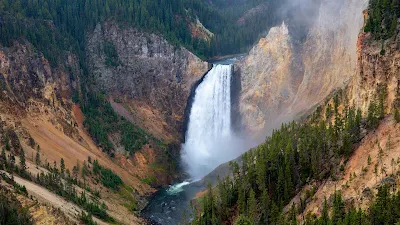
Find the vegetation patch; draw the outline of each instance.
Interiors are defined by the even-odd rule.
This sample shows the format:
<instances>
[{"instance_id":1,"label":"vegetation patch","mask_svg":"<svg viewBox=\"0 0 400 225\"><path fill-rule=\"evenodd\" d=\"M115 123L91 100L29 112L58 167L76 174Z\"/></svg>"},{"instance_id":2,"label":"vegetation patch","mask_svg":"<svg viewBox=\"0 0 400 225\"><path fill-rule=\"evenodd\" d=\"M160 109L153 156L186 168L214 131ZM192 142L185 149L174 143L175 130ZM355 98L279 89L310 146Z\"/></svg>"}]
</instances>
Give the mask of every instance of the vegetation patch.
<instances>
[{"instance_id":1,"label":"vegetation patch","mask_svg":"<svg viewBox=\"0 0 400 225\"><path fill-rule=\"evenodd\" d=\"M137 201L133 194L134 193L134 189L133 191L132 187L125 185L121 185L121 186L118 193L119 193L119 195L123 197L127 202L128 203L124 203L124 206L131 212L135 212L137 208Z\"/></svg>"},{"instance_id":2,"label":"vegetation patch","mask_svg":"<svg viewBox=\"0 0 400 225\"><path fill-rule=\"evenodd\" d=\"M120 63L117 51L114 44L110 42L106 41L104 44L104 53L106 57L105 62L105 63L107 66L116 67L120 65Z\"/></svg>"},{"instance_id":3,"label":"vegetation patch","mask_svg":"<svg viewBox=\"0 0 400 225\"><path fill-rule=\"evenodd\" d=\"M5 188L0 188L0 224L9 225L27 225L34 224L30 215L27 208L22 207L22 206L15 196L9 191L3 189Z\"/></svg>"},{"instance_id":4,"label":"vegetation patch","mask_svg":"<svg viewBox=\"0 0 400 225\"><path fill-rule=\"evenodd\" d=\"M114 156L113 145L109 138L109 134L114 133L121 133L121 143L124 147L126 151L132 155L137 151L141 150L141 148L151 140L155 140L156 139L144 131L144 130L128 121L122 117L119 117L110 104L105 98L104 94L98 93L88 93L88 102L83 106L82 110L86 117L84 124L88 129L89 132L100 147L111 156Z\"/></svg>"},{"instance_id":5,"label":"vegetation patch","mask_svg":"<svg viewBox=\"0 0 400 225\"><path fill-rule=\"evenodd\" d=\"M123 182L121 178L113 172L112 171L111 169L105 168L99 164L97 160L94 160L93 165L93 170L92 170L95 175L99 175L101 177L101 181L104 186L116 190L119 186L123 184Z\"/></svg>"},{"instance_id":6,"label":"vegetation patch","mask_svg":"<svg viewBox=\"0 0 400 225\"><path fill-rule=\"evenodd\" d=\"M237 224L248 224L248 220L255 224L297 224L295 220L298 212L302 212L305 208L293 209L287 217L282 210L298 192L299 188L311 182L320 182L330 177L333 181L342 173L337 165L352 154L354 145L362 140L361 129L366 128L370 130L375 129L384 115L385 100L387 94L384 87L378 87L376 99L371 104L367 120L362 120L361 111L355 108L346 106L346 100L340 92L333 96L333 109L329 105L324 116L322 108L313 113L302 123L295 123L283 124L280 129L273 131L272 135L266 139L264 143L242 155L241 165L235 162L230 163L232 176L219 181L215 191L209 190L203 198L199 207L195 207L194 218L192 224L218 224L226 221ZM344 105L343 109L339 110L340 104ZM341 204L337 194L337 204ZM308 224L331 224L330 223L317 223ZM240 218L236 222L232 218ZM309 192L309 199L313 194ZM334 222L332 224L344 224Z\"/></svg>"},{"instance_id":7,"label":"vegetation patch","mask_svg":"<svg viewBox=\"0 0 400 225\"><path fill-rule=\"evenodd\" d=\"M400 1L396 0L370 0L369 2L368 13L369 17L366 25L364 29L365 32L370 32L376 40L385 40L390 38L396 34L398 23L398 19L400 16ZM384 55L385 51L382 43L382 48L381 55Z\"/></svg>"},{"instance_id":8,"label":"vegetation patch","mask_svg":"<svg viewBox=\"0 0 400 225\"><path fill-rule=\"evenodd\" d=\"M156 182L156 178L153 176L150 177L142 178L141 181L146 184L150 185Z\"/></svg>"}]
</instances>

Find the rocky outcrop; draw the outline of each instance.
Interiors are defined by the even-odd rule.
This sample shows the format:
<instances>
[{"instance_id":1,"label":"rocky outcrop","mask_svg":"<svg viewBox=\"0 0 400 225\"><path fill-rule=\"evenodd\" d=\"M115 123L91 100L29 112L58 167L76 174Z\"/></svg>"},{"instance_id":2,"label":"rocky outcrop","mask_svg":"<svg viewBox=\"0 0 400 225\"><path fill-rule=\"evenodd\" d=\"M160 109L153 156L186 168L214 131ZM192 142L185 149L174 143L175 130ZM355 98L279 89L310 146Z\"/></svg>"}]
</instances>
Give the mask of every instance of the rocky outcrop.
<instances>
[{"instance_id":1,"label":"rocky outcrop","mask_svg":"<svg viewBox=\"0 0 400 225\"><path fill-rule=\"evenodd\" d=\"M391 185L396 185L396 178L398 181L398 174L393 166L394 160L400 158L400 149L399 140L400 126L393 116L394 107L399 108L400 80L400 26L398 26L394 36L383 42L380 40L375 40L370 33L360 32L356 46L357 50L357 65L356 72L347 86L342 89L340 102L338 108L344 109L347 106L353 106L361 110L366 118L371 101L376 100L382 87L386 90L384 105L385 115L388 115L379 122L379 126L371 130L364 130L362 137L357 145L354 145L354 150L349 159L345 161L342 175L335 179L327 179L326 181L316 185L316 193L307 203L304 212L320 214L322 211L323 199L336 191L340 191L344 202L352 202L352 207L366 209L370 206L379 187L384 184ZM374 172L373 165L392 166L387 172L382 172L378 177ZM300 204L300 198L306 189L304 187L302 193L298 194L286 207L287 210L294 204ZM326 104L321 104L323 113L326 109ZM381 148L384 148L386 153L381 155ZM332 104L333 99L329 99L328 103ZM366 10L363 15L368 16Z\"/></svg>"},{"instance_id":2,"label":"rocky outcrop","mask_svg":"<svg viewBox=\"0 0 400 225\"><path fill-rule=\"evenodd\" d=\"M47 59L32 46L28 43L23 45L17 42L11 47L1 47L0 50L0 119L3 121L7 121L11 124L19 123L19 120L28 114L34 117L40 117L50 122L69 136L76 139L80 136L74 126L75 122L71 112L72 103L70 99L77 89L79 82L79 76L80 72L78 60L73 54L66 54L64 63L58 65L57 68L52 67Z\"/></svg>"},{"instance_id":3,"label":"rocky outcrop","mask_svg":"<svg viewBox=\"0 0 400 225\"><path fill-rule=\"evenodd\" d=\"M296 82L291 73L291 65L294 59L293 48L287 27L284 23L279 27L271 28L267 37L261 39L255 47L253 47L248 56L243 60L238 62L235 68L236 77L240 72L241 80L241 93L239 101L239 111L241 112L242 118L247 128L254 131L261 131L266 125L268 116L272 118L278 116L278 112L285 106L292 102L296 93Z\"/></svg>"},{"instance_id":4,"label":"rocky outcrop","mask_svg":"<svg viewBox=\"0 0 400 225\"><path fill-rule=\"evenodd\" d=\"M356 53L356 46L358 34L363 24L363 18L362 11L367 5L368 1L342 0L340 1L323 1L319 10L319 16L309 33L301 53L304 66L304 75L294 102L289 109L289 113L295 114L322 101L335 89L344 87L355 73L357 60Z\"/></svg>"},{"instance_id":5,"label":"rocky outcrop","mask_svg":"<svg viewBox=\"0 0 400 225\"><path fill-rule=\"evenodd\" d=\"M361 32L358 39L357 46L357 72L346 90L350 103L361 109L365 113L367 112L370 102L376 100L377 90L379 86L385 88L387 93L386 97L385 106L386 113L389 113L393 112L393 108L399 106L400 86L400 27L398 25L397 34L382 43L381 41L374 40L370 33Z\"/></svg>"},{"instance_id":6,"label":"rocky outcrop","mask_svg":"<svg viewBox=\"0 0 400 225\"><path fill-rule=\"evenodd\" d=\"M114 101L131 114L131 118L134 122L154 135L165 140L180 140L183 131L185 107L193 84L203 76L208 71L208 64L202 61L184 48L171 45L163 38L154 34L148 34L133 28L123 28L113 22L107 22L102 25L98 25L88 38L87 53L90 69L94 77L95 87L106 92Z\"/></svg>"},{"instance_id":7,"label":"rocky outcrop","mask_svg":"<svg viewBox=\"0 0 400 225\"><path fill-rule=\"evenodd\" d=\"M363 23L362 11L366 6L367 1L343 0L337 1L323 0L319 6L317 21L312 22L305 40L299 40L295 37L291 37L290 24L288 30L284 23L278 28L272 28L266 38L262 38L257 45L253 47L248 56L236 64L236 73L240 73L242 88L239 105L239 109L245 130L249 130L253 136L264 135L265 131L277 126L281 123L294 118L304 113L323 100L334 90L345 86L356 72L356 46L358 33Z\"/></svg>"}]
</instances>

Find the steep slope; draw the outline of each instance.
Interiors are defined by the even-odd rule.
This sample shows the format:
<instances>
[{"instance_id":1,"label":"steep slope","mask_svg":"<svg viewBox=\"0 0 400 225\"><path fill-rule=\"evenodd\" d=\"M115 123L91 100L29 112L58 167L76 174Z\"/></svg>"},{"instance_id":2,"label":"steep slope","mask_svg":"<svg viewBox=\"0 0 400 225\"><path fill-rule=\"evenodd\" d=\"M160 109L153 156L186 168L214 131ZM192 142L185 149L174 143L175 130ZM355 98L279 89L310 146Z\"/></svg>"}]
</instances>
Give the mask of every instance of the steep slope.
<instances>
[{"instance_id":1,"label":"steep slope","mask_svg":"<svg viewBox=\"0 0 400 225\"><path fill-rule=\"evenodd\" d=\"M6 0L0 2L1 45L0 52L0 148L6 150L5 157L0 156L0 170L4 168L38 184L68 201L76 204L77 210L83 209L104 221L115 221L127 224L142 222L135 214L145 206L147 198L157 190L153 187L165 186L180 178L178 169L179 142L182 138L186 105L192 88L208 69L208 65L179 44L186 44L190 48L197 38L192 38L187 26L193 23L191 14L184 11L180 1L167 1L155 6L154 1L143 2L133 1L120 5L113 1L82 1L59 2L47 1L42 4L22 0L15 3ZM139 17L137 7L123 7L129 4L141 5L141 9L161 9ZM56 186L60 178L69 185L71 181L78 192L63 189L64 185ZM76 196L86 189L88 196L99 198L88 202L84 194ZM199 22L195 25L208 36L212 36ZM40 201L52 205L56 202L44 196ZM102 166L95 173L93 159ZM78 213L72 220L80 220ZM85 20L76 20L84 14ZM105 208L95 208L98 206L103 203ZM65 170L69 171L68 180ZM31 193L37 188L30 188ZM64 170L61 176L59 170Z\"/></svg>"},{"instance_id":2,"label":"steep slope","mask_svg":"<svg viewBox=\"0 0 400 225\"><path fill-rule=\"evenodd\" d=\"M263 224L393 224L400 219L400 214L397 208L400 203L389 198L398 198L400 153L399 142L399 124L400 120L398 100L399 88L399 44L400 26L396 26L391 36L376 36L367 30L360 32L356 47L357 51L357 67L347 85L332 93L304 116L301 121L281 125L280 129L274 130L264 143L244 154L241 162L230 162L231 176L219 181L215 189L209 188L205 193L201 193L201 206L200 213L195 215L193 224L201 224L216 220L226 224L250 223ZM385 2L378 2L378 9L387 10L394 15L397 23L399 17L393 8L400 7L398 2L386 7L379 6ZM365 17L368 21L368 12L364 11Z\"/></svg>"},{"instance_id":3,"label":"steep slope","mask_svg":"<svg viewBox=\"0 0 400 225\"><path fill-rule=\"evenodd\" d=\"M248 56L236 65L242 84L241 96L239 102L239 110L243 118L243 125L246 130L250 130L256 137L272 127L276 127L283 121L287 121L298 115L302 114L328 96L333 90L344 86L356 70L356 46L358 31L363 23L362 11L366 6L366 1L346 1L321 1L316 20L312 22L304 40L300 40L291 30L290 20L288 33L282 24L281 29L281 35L276 35L276 29L272 29L265 39L261 39L259 43L253 47ZM284 50L277 49L273 51L270 50L282 46ZM281 45L287 43L285 47Z\"/></svg>"},{"instance_id":4,"label":"steep slope","mask_svg":"<svg viewBox=\"0 0 400 225\"><path fill-rule=\"evenodd\" d=\"M152 186L166 185L179 176L174 165L170 161L178 147L158 142L156 138L151 138L136 151L129 154L121 146L118 132L111 132L107 137L114 145L113 158L102 151L103 146L99 146L88 133L84 123L86 119L81 110L80 106L71 100L87 94L80 89L82 76L78 58L73 53L60 54L63 62L54 67L41 52L26 41L16 42L10 47L0 47L0 86L1 90L0 101L0 149L6 149L7 161L12 162L8 166L19 163L19 157L24 153L30 179L40 182L35 176L42 172L54 171L50 165L59 166L62 159L62 165L72 173L77 167L78 190L82 190L83 183L92 195L98 191L102 201L108 208L107 213L121 223L128 224L142 221L132 212L141 210L146 205L146 198L156 191ZM97 58L96 71L108 71L109 79L114 80L122 79L120 83L109 83L109 89L93 85L91 91L107 91L114 110L133 124L138 124L158 138L174 143L181 139L185 108L192 86L208 70L208 65L183 48L176 49L165 40L155 35L143 33L130 29L119 37L130 37L131 48L115 40L122 56L118 58L125 66L121 73L114 67ZM118 191L99 183L99 178L92 172L85 176L84 168L91 167L89 160L96 160L122 179L123 184ZM40 201L54 206L54 199L46 199L57 194L41 196ZM98 38L89 42L95 46L103 46L105 40ZM81 205L71 219L78 221ZM107 84L110 80L93 79L95 83ZM38 153L41 159L40 166L35 166ZM28 187L29 194L34 194L37 189ZM92 56L106 57L103 52ZM5 160L0 156L1 170ZM119 99L126 99L127 103L116 102ZM22 184L31 184L15 179ZM117 29L117 25L112 24L113 29ZM142 54L142 49L150 49ZM149 79L148 74L153 75L153 79ZM13 167L17 172L20 166ZM112 85L121 85L120 89ZM132 115L130 109L137 113ZM116 32L110 28L110 33ZM103 75L99 72L94 75ZM151 45L148 41L154 41ZM18 159L13 161L14 156Z\"/></svg>"},{"instance_id":5,"label":"steep slope","mask_svg":"<svg viewBox=\"0 0 400 225\"><path fill-rule=\"evenodd\" d=\"M247 57L235 65L235 70L236 76L241 76L241 92L239 102L239 110L246 127L254 131L259 131L263 129L269 121L265 115L268 115L271 119L276 117L288 104L292 102L295 95L296 86L296 82L291 73L291 65L294 59L293 47L287 26L283 23L280 27L271 28L267 37L260 40L257 45L252 49Z\"/></svg>"},{"instance_id":6,"label":"steep slope","mask_svg":"<svg viewBox=\"0 0 400 225\"><path fill-rule=\"evenodd\" d=\"M0 197L2 204L2 211L4 216L9 218L2 218L2 222L5 222L4 219L9 223L16 223L15 217L13 221L10 217L14 216L19 216L20 218L26 215L31 218L34 223L46 225L57 224L57 225L70 224L75 224L58 209L54 207L45 205L37 202L36 199L28 198L25 192L19 190L13 186L11 180L9 183L0 177ZM21 210L14 213L18 215L7 215L7 210L3 211L6 207L14 207L15 210Z\"/></svg>"},{"instance_id":7,"label":"steep slope","mask_svg":"<svg viewBox=\"0 0 400 225\"><path fill-rule=\"evenodd\" d=\"M153 169L149 169L147 163L141 165L147 173L143 174L135 158L128 160L133 165L121 167L116 160L112 160L96 146L86 133L73 110L74 106L71 100L72 95L78 86L79 80L79 72L76 57L72 54L67 56L64 64L60 64L58 68L52 67L44 56L29 44L22 45L16 41L13 47L0 49L1 92L0 103L0 147L7 150L7 157L10 161L14 157L20 156L24 150L28 167L27 170L35 175L38 171L35 166L37 148L40 146L40 156L43 167L58 162L62 159L66 168L71 171L75 165L82 165L90 158L99 160L101 164L106 166L121 176L125 183L133 188L138 196L145 196L155 191L147 184L142 182L139 177L151 176ZM116 215L128 210L123 207L121 202L117 202L122 208ZM5 159L1 156L1 169L4 165ZM111 195L110 197L104 197L105 201L116 197ZM131 173L131 167L139 168ZM53 203L48 199L44 199L44 202ZM147 161L150 165L153 161Z\"/></svg>"},{"instance_id":8,"label":"steep slope","mask_svg":"<svg viewBox=\"0 0 400 225\"><path fill-rule=\"evenodd\" d=\"M56 127L71 138L78 139L78 133L75 127L75 122L71 110L72 104L70 99L79 85L79 68L77 58L72 54L66 56L65 64L61 64L56 68L52 67L46 58L41 54L36 52L34 48L29 44L25 45L15 42L14 47L0 49L0 68L1 74L0 78L2 95L0 100L1 108L1 116L2 120L13 124L17 128L21 123L18 121L29 113L34 117L39 116L43 116Z\"/></svg>"},{"instance_id":9,"label":"steep slope","mask_svg":"<svg viewBox=\"0 0 400 225\"><path fill-rule=\"evenodd\" d=\"M108 22L103 25L98 25L92 34L88 37L87 55L89 59L89 67L93 75L94 87L101 91L105 91L114 102L114 109L123 115L125 110L131 114L127 118L132 117L133 122L137 123L154 135L167 141L180 141L182 136L184 121L184 112L191 88L195 82L201 78L208 70L208 65L190 52L183 48L173 46L160 36L140 32L133 28L122 28L113 22Z\"/></svg>"},{"instance_id":10,"label":"steep slope","mask_svg":"<svg viewBox=\"0 0 400 225\"><path fill-rule=\"evenodd\" d=\"M400 59L400 44L399 46L400 35L397 28L395 35L388 40L380 41L375 40L371 34L363 32L359 34L357 45L357 75L353 77L347 89L347 94L350 102L367 112L368 107L373 100L376 100L376 93L380 86L385 87L387 94L385 104L385 112L389 113L393 112L395 108L399 106L398 97L399 99ZM368 19L368 14L365 10L365 18Z\"/></svg>"},{"instance_id":11,"label":"steep slope","mask_svg":"<svg viewBox=\"0 0 400 225\"><path fill-rule=\"evenodd\" d=\"M355 147L354 153L345 164L342 174L337 179L329 179L322 183L315 185L316 191L315 195L310 198L304 210L304 214L311 213L321 214L324 197L328 197L336 190L341 191L342 197L347 207L360 207L364 209L368 208L374 195L379 187L385 184L398 187L400 149L399 140L399 121L395 114L399 107L400 52L400 26L397 26L393 36L385 41L375 40L370 32L360 32L357 44L357 71L343 91L342 102L339 107L343 108L347 105L359 108L368 119L374 110L371 106L382 107L384 115L388 115L376 128L366 134L359 145ZM310 188L306 188L291 203L299 204L299 198ZM367 22L368 12L364 11L365 18Z\"/></svg>"}]
</instances>

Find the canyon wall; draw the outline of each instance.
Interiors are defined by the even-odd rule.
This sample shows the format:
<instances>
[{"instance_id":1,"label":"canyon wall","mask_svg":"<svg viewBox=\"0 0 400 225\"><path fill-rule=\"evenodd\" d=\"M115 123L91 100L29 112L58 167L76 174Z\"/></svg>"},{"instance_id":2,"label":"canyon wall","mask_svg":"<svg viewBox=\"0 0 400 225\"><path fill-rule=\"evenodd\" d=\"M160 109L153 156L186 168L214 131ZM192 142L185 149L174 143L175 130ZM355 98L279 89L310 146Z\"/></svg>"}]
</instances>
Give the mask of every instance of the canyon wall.
<instances>
[{"instance_id":1,"label":"canyon wall","mask_svg":"<svg viewBox=\"0 0 400 225\"><path fill-rule=\"evenodd\" d=\"M79 80L80 74L78 58L75 55L67 53L62 64L58 64L57 67L51 66L49 62L40 52L36 51L32 45L15 42L12 47L1 47L0 50L0 118L4 123L8 123L13 127L18 127L20 120L28 115L35 117L40 117L44 118L51 123L68 136L77 140L79 137L75 124L75 120L72 114L72 103L71 98L79 86Z\"/></svg>"},{"instance_id":2,"label":"canyon wall","mask_svg":"<svg viewBox=\"0 0 400 225\"><path fill-rule=\"evenodd\" d=\"M236 76L241 76L241 93L239 99L239 109L243 122L247 128L256 131L261 131L266 125L269 119L278 116L278 111L283 110L283 108L293 101L295 94L295 81L290 71L291 64L294 58L293 51L293 47L287 26L283 22L282 26L271 28L267 37L261 39L256 46L252 48L247 57L236 63L235 68Z\"/></svg>"},{"instance_id":3,"label":"canyon wall","mask_svg":"<svg viewBox=\"0 0 400 225\"><path fill-rule=\"evenodd\" d=\"M236 75L241 77L241 92L238 109L242 117L243 129L249 132L254 136L264 136L268 130L305 113L324 99L337 88L344 87L356 72L356 65L357 59L356 50L358 34L363 24L363 11L366 7L368 1L346 0L335 1L323 0L318 7L318 11L315 21L311 22L304 40L299 40L291 35L291 21L276 28L271 29L267 37L261 39L258 44L253 47L248 56L236 63Z\"/></svg>"},{"instance_id":4,"label":"canyon wall","mask_svg":"<svg viewBox=\"0 0 400 225\"><path fill-rule=\"evenodd\" d=\"M349 103L359 108L366 114L371 101L376 100L378 88L381 86L386 88L385 113L391 113L395 107L399 107L400 69L400 26L398 26L396 34L391 38L383 42L381 41L374 40L370 33L361 32L358 38L357 47L357 74L353 77L346 90L346 95L349 100ZM368 17L366 11L364 16Z\"/></svg>"},{"instance_id":5,"label":"canyon wall","mask_svg":"<svg viewBox=\"0 0 400 225\"><path fill-rule=\"evenodd\" d=\"M191 88L208 70L208 64L204 62L184 48L173 46L163 38L154 34L147 34L132 28L122 28L110 20L103 25L98 25L88 39L87 52L89 67L95 83L94 87L107 93L113 104L115 110L157 137L169 141L177 141L181 140L184 127L184 113Z\"/></svg>"},{"instance_id":6,"label":"canyon wall","mask_svg":"<svg viewBox=\"0 0 400 225\"><path fill-rule=\"evenodd\" d=\"M175 46L160 36L139 31L133 28L122 28L112 22L107 22L88 34L87 57L89 76L83 76L79 58L70 51L60 51L54 64L38 49L25 40L16 41L8 47L0 46L0 146L10 145L11 149L7 154L15 155L18 163L22 148L24 150L28 172L34 175L47 170L43 167L59 164L62 158L66 169L72 171L74 166L85 165L94 159L119 176L130 191L129 195L135 199L135 210L141 210L146 204L146 198L156 191L155 187L166 186L178 178L179 172L169 168L175 168L170 159L176 160L173 155L180 151L176 142L182 140L183 135L185 111L189 96L193 88L208 70L208 63L204 62L184 48ZM103 92L117 113L151 133L154 137L131 155L124 151L118 151L121 145L115 137L119 135L111 132L106 135L112 142L116 151L112 156L106 154L90 135L84 125L85 117L81 110L81 105L74 103L72 99L77 99L79 92L83 97L89 90L93 92ZM101 199L109 208L108 213L119 220L130 223L139 219L125 206L128 200L112 192L108 188L100 187ZM42 165L35 165L38 147ZM48 199L42 199L49 204L54 204ZM96 180L92 185L99 186Z\"/></svg>"},{"instance_id":7,"label":"canyon wall","mask_svg":"<svg viewBox=\"0 0 400 225\"><path fill-rule=\"evenodd\" d=\"M330 178L324 182L312 184L316 191L314 196L306 200L304 214L311 213L321 215L324 198L331 196L336 191L340 191L346 207L368 209L379 187L384 184L391 182L395 184L398 175L395 160L400 158L400 127L394 116L394 109L400 107L400 26L398 25L393 37L383 41L374 39L372 35L361 30L358 36L356 47L357 62L355 72L347 86L337 93L339 97L338 109L341 111L350 105L361 110L364 118L368 118L369 107L373 100L378 105L381 90L385 90L383 100L384 116L376 128L370 130L364 129L359 143L353 146L355 151L343 165L343 173L334 179ZM305 187L285 208L286 213L295 204L299 205L305 192L310 190L311 185ZM325 102L320 104L323 117L326 117L325 113L328 104L333 105L334 97L330 97ZM378 177L373 165L382 165L382 168L388 167L388 172L381 172ZM367 10L363 15L368 18ZM380 152L384 149L384 155ZM364 124L369 123L365 120Z\"/></svg>"}]
</instances>

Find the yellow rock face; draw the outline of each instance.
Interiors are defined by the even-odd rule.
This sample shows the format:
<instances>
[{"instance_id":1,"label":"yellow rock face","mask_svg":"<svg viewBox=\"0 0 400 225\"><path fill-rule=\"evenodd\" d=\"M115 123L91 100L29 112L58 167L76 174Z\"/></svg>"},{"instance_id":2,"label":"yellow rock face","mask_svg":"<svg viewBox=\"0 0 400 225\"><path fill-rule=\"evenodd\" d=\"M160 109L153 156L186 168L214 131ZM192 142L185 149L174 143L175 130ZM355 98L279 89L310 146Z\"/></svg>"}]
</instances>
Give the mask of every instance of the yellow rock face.
<instances>
[{"instance_id":1,"label":"yellow rock face","mask_svg":"<svg viewBox=\"0 0 400 225\"><path fill-rule=\"evenodd\" d=\"M235 69L236 73L240 73L240 77L242 86L239 103L239 108L244 128L254 136L264 136L266 132L286 121L291 120L307 111L322 101L335 89L344 87L356 73L356 68L357 57L356 50L358 34L363 24L363 10L366 6L366 1L342 0L338 1L322 1L318 16L309 29L305 40L295 40L291 37L290 26L284 23L279 27L272 28L267 36L259 41L244 59L238 62Z\"/></svg>"}]
</instances>

